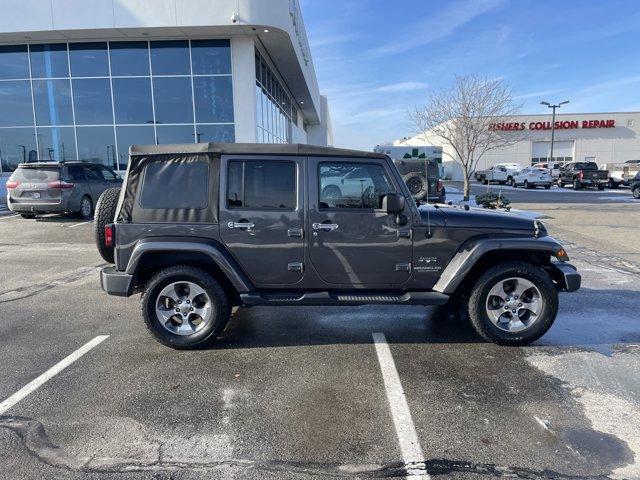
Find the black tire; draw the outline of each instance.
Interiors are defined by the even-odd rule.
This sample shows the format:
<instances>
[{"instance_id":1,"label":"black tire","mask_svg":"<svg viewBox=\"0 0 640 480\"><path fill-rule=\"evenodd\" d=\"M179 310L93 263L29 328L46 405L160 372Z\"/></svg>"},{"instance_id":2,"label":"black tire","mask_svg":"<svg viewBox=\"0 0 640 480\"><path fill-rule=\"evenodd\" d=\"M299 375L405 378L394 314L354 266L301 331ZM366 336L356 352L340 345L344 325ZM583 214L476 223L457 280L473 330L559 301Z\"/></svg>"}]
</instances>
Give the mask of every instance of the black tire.
<instances>
[{"instance_id":1,"label":"black tire","mask_svg":"<svg viewBox=\"0 0 640 480\"><path fill-rule=\"evenodd\" d=\"M31 214L33 213L27 214L24 213L20 214L22 218L27 219L34 219L36 218L36 214Z\"/></svg>"},{"instance_id":2,"label":"black tire","mask_svg":"<svg viewBox=\"0 0 640 480\"><path fill-rule=\"evenodd\" d=\"M573 181L573 189L577 191L582 189L582 186L580 182L577 179Z\"/></svg>"},{"instance_id":3,"label":"black tire","mask_svg":"<svg viewBox=\"0 0 640 480\"><path fill-rule=\"evenodd\" d=\"M516 346L528 344L536 340L546 333L553 323L556 317L558 309L558 293L556 287L547 273L538 266L524 262L507 262L491 268L478 279L472 289L468 305L468 312L471 324L477 333L486 340L502 345ZM491 322L485 308L487 296L494 285L503 279L507 279L512 277L519 277L528 280L537 287L545 301L538 319L528 329L518 332L510 332L502 330Z\"/></svg>"},{"instance_id":4,"label":"black tire","mask_svg":"<svg viewBox=\"0 0 640 480\"><path fill-rule=\"evenodd\" d=\"M640 200L640 185L633 187L632 193L634 198Z\"/></svg>"},{"instance_id":5,"label":"black tire","mask_svg":"<svg viewBox=\"0 0 640 480\"><path fill-rule=\"evenodd\" d=\"M211 275L203 270L195 267L179 265L164 269L156 273L148 282L142 297L142 312L145 324L153 336L162 344L175 349L183 350L201 348L212 344L225 329L231 317L231 306L224 290L220 283ZM187 281L195 283L205 291L211 300L212 306L212 318L202 329L190 335L179 335L171 332L162 325L155 312L155 308L158 296L163 289L172 282Z\"/></svg>"},{"instance_id":6,"label":"black tire","mask_svg":"<svg viewBox=\"0 0 640 480\"><path fill-rule=\"evenodd\" d=\"M531 187L528 181L526 180L525 180L523 185L525 189L530 189Z\"/></svg>"},{"instance_id":7,"label":"black tire","mask_svg":"<svg viewBox=\"0 0 640 480\"><path fill-rule=\"evenodd\" d=\"M603 184L598 184L597 187L598 191L603 191L605 187Z\"/></svg>"},{"instance_id":8,"label":"black tire","mask_svg":"<svg viewBox=\"0 0 640 480\"><path fill-rule=\"evenodd\" d=\"M117 187L105 190L99 198L95 208L94 229L96 244L99 252L103 259L109 263L114 263L114 248L105 246L105 236L104 227L114 221L118 200L121 188Z\"/></svg>"},{"instance_id":9,"label":"black tire","mask_svg":"<svg viewBox=\"0 0 640 480\"><path fill-rule=\"evenodd\" d=\"M425 178L421 174L417 172L412 172L403 176L403 180L407 186L413 198L419 200L423 200L428 194L428 185Z\"/></svg>"},{"instance_id":10,"label":"black tire","mask_svg":"<svg viewBox=\"0 0 640 480\"><path fill-rule=\"evenodd\" d=\"M90 196L86 195L82 197L81 202L80 210L76 212L78 217L85 220L90 219L94 211L93 206L93 202ZM85 208L84 202L87 202L88 208Z\"/></svg>"},{"instance_id":11,"label":"black tire","mask_svg":"<svg viewBox=\"0 0 640 480\"><path fill-rule=\"evenodd\" d=\"M552 185L545 185L544 188L548 190L550 190L551 186Z\"/></svg>"},{"instance_id":12,"label":"black tire","mask_svg":"<svg viewBox=\"0 0 640 480\"><path fill-rule=\"evenodd\" d=\"M619 188L620 184L614 181L614 180L610 178L607 185L609 189L615 189Z\"/></svg>"}]
</instances>

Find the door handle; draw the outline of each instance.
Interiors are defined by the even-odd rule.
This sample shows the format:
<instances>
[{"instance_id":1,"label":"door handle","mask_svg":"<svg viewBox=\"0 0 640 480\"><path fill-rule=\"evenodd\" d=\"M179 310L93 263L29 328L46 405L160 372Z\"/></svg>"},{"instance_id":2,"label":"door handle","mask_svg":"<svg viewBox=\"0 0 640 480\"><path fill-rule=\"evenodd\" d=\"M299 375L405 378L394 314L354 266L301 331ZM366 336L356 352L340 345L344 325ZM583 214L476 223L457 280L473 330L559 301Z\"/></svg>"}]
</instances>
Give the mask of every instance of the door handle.
<instances>
[{"instance_id":1,"label":"door handle","mask_svg":"<svg viewBox=\"0 0 640 480\"><path fill-rule=\"evenodd\" d=\"M312 226L314 230L332 231L338 229L339 225L338 224L324 223L313 223Z\"/></svg>"},{"instance_id":2,"label":"door handle","mask_svg":"<svg viewBox=\"0 0 640 480\"><path fill-rule=\"evenodd\" d=\"M248 231L252 230L255 226L255 224L251 222L246 221L242 222L234 222L230 221L227 225L231 229L235 228L242 229L246 231Z\"/></svg>"}]
</instances>

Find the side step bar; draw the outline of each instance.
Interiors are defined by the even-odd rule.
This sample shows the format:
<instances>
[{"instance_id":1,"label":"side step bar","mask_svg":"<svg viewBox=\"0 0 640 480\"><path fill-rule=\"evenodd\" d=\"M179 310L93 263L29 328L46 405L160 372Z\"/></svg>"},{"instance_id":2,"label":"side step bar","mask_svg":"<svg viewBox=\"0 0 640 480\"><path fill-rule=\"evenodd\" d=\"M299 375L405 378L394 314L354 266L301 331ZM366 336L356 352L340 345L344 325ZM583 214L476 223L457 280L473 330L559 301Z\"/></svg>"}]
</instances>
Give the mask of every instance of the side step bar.
<instances>
[{"instance_id":1,"label":"side step bar","mask_svg":"<svg viewBox=\"0 0 640 480\"><path fill-rule=\"evenodd\" d=\"M444 305L449 299L448 295L438 292L408 292L388 293L332 292L308 292L304 293L292 292L251 292L241 294L240 296L245 306L272 305L294 305L317 306L349 306L379 304L418 305Z\"/></svg>"}]
</instances>

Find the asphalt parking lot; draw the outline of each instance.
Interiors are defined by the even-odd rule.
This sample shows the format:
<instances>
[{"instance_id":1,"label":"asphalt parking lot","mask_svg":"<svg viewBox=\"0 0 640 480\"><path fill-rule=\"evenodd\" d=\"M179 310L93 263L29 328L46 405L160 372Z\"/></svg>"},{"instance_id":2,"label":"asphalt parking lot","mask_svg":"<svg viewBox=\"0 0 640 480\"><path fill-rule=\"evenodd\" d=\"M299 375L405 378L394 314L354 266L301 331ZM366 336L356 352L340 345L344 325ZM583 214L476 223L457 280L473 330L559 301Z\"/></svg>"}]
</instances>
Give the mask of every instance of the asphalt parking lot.
<instances>
[{"instance_id":1,"label":"asphalt parking lot","mask_svg":"<svg viewBox=\"0 0 640 480\"><path fill-rule=\"evenodd\" d=\"M93 244L92 223L55 215L32 221L0 212L0 403L0 478L36 479L85 478L159 479L232 478L252 479L359 478L555 478L570 479L640 478L640 325L637 314L640 301L640 202L625 201L625 192L522 191L504 188L516 208L539 212L552 234L567 242L569 254L583 275L583 289L562 296L559 317L547 335L528 348L507 348L481 342L464 322L451 320L443 309L418 307L294 308L259 307L238 310L217 348L183 353L162 347L148 335L140 318L139 298L112 298L101 292L96 271L103 263ZM39 389L23 390L40 377ZM474 194L487 188L477 185Z\"/></svg>"}]
</instances>

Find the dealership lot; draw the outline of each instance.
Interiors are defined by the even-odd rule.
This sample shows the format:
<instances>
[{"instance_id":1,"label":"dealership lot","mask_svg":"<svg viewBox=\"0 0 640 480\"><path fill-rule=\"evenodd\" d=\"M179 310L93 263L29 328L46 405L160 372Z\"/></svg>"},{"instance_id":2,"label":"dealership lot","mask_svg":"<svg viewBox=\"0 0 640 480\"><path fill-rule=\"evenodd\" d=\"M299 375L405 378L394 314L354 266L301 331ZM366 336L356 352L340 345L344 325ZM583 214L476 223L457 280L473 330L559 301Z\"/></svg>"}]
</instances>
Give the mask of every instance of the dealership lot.
<instances>
[{"instance_id":1,"label":"dealership lot","mask_svg":"<svg viewBox=\"0 0 640 480\"><path fill-rule=\"evenodd\" d=\"M0 470L5 478L214 478L403 477L408 469L417 477L488 478L499 476L526 478L640 478L640 327L637 317L640 282L640 204L617 200L629 192L526 191L503 188L517 208L539 212L553 234L567 242L572 260L583 274L583 290L562 297L559 318L548 334L530 348L506 348L481 342L465 323L450 319L443 309L415 307L305 308L240 308L217 348L190 352L177 352L158 345L143 328L138 298L110 298L98 288L97 270L103 263L93 244L92 224L52 215L32 222L0 211L0 403L88 343L94 342L78 357L6 410L0 405ZM473 186L474 194L487 187Z\"/></svg>"}]
</instances>

